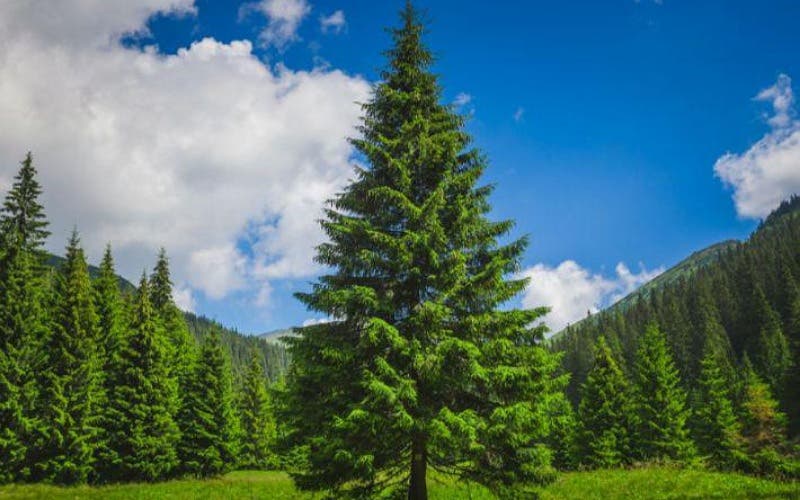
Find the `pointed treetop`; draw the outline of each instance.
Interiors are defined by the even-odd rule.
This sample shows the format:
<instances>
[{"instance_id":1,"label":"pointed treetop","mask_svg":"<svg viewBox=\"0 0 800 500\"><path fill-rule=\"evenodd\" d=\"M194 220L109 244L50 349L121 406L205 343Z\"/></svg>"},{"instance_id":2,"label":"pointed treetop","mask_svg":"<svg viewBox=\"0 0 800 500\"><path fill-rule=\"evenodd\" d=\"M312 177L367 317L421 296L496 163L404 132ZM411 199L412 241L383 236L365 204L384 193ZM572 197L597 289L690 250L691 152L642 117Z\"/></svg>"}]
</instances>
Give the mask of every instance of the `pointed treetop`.
<instances>
[{"instance_id":1,"label":"pointed treetop","mask_svg":"<svg viewBox=\"0 0 800 500\"><path fill-rule=\"evenodd\" d=\"M172 283L170 275L169 262L165 249L162 246L159 251L157 261L150 279L151 293L151 299L153 306L156 310L161 311L169 305L173 303L172 292Z\"/></svg>"},{"instance_id":2,"label":"pointed treetop","mask_svg":"<svg viewBox=\"0 0 800 500\"><path fill-rule=\"evenodd\" d=\"M5 244L27 251L40 253L45 240L51 233L46 229L48 224L46 220L43 207L38 200L42 193L42 189L36 178L37 172L33 165L31 152L29 152L21 163L21 167L14 179L14 183L5 198L0 219L0 228L4 236Z\"/></svg>"}]
</instances>

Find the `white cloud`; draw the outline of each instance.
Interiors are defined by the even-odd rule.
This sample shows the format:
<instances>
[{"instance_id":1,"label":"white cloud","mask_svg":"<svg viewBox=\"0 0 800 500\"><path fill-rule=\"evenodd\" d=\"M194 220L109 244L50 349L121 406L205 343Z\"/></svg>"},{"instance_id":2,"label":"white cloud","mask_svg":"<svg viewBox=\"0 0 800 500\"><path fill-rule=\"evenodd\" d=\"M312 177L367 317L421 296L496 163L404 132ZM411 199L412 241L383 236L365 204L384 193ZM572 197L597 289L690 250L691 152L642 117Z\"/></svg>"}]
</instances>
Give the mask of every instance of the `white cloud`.
<instances>
[{"instance_id":1,"label":"white cloud","mask_svg":"<svg viewBox=\"0 0 800 500\"><path fill-rule=\"evenodd\" d=\"M343 10L338 10L328 16L320 16L320 28L323 33L331 33L340 34L346 27L346 19Z\"/></svg>"},{"instance_id":2,"label":"white cloud","mask_svg":"<svg viewBox=\"0 0 800 500\"><path fill-rule=\"evenodd\" d=\"M513 116L514 121L518 123L523 119L525 111L523 107L518 107Z\"/></svg>"},{"instance_id":3,"label":"white cloud","mask_svg":"<svg viewBox=\"0 0 800 500\"><path fill-rule=\"evenodd\" d=\"M168 249L176 282L216 299L238 289L255 295L275 279L313 275L318 269L312 260L314 246L324 239L316 221L324 201L338 191L352 174L351 148L344 139L353 133L361 110L356 103L368 98L369 83L336 70L293 71L280 65L273 71L254 55L249 41L219 42L208 37L170 56L153 49L124 48L118 42L119 32L141 31L148 16L159 10L191 11L191 1L128 0L115 11L103 1L67 0L56 2L60 11L71 4L79 14L59 21L58 30L41 27L53 21L38 17L45 2L0 2L0 180L12 178L27 150L33 150L54 235L48 249L60 252L72 226L78 224L90 257L98 261L105 243L111 241L121 274L136 279L144 266L149 268L160 245ZM92 34L87 33L88 6L101 6L97 19L91 21ZM244 255L237 249L243 239L253 247Z\"/></svg>"},{"instance_id":4,"label":"white cloud","mask_svg":"<svg viewBox=\"0 0 800 500\"><path fill-rule=\"evenodd\" d=\"M196 312L196 302L191 287L185 286L173 286L173 298L177 306L182 310L192 312Z\"/></svg>"},{"instance_id":5,"label":"white cloud","mask_svg":"<svg viewBox=\"0 0 800 500\"><path fill-rule=\"evenodd\" d=\"M612 304L663 272L663 268L648 271L642 266L639 273L634 273L623 263L616 264L616 277L609 278L599 274L593 274L572 260L566 260L554 268L540 263L520 273L531 280L522 298L523 307L530 308L547 306L552 309L545 318L545 322L554 333L583 318L590 312L594 313Z\"/></svg>"},{"instance_id":6,"label":"white cloud","mask_svg":"<svg viewBox=\"0 0 800 500\"><path fill-rule=\"evenodd\" d=\"M75 47L80 46L106 46L115 44L122 34L147 34L145 21L155 12L181 15L195 13L194 0L128 0L117 2L105 0L3 0L0 4L0 45L28 37L46 38L49 44Z\"/></svg>"},{"instance_id":7,"label":"white cloud","mask_svg":"<svg viewBox=\"0 0 800 500\"><path fill-rule=\"evenodd\" d=\"M793 106L794 102L794 98L791 85L791 79L788 75L780 74L775 84L759 92L755 98L758 101L771 102L775 115L767 118L768 123L775 128L783 128L791 125L794 112Z\"/></svg>"},{"instance_id":8,"label":"white cloud","mask_svg":"<svg viewBox=\"0 0 800 500\"><path fill-rule=\"evenodd\" d=\"M251 12L257 12L263 15L267 20L267 24L260 34L259 39L264 46L274 46L280 49L299 39L297 32L303 20L311 12L311 7L306 0L259 0L261 1L243 5L239 15L245 15Z\"/></svg>"},{"instance_id":9,"label":"white cloud","mask_svg":"<svg viewBox=\"0 0 800 500\"><path fill-rule=\"evenodd\" d=\"M453 102L456 107L462 107L468 104L472 101L472 96L467 93L462 92L457 94Z\"/></svg>"},{"instance_id":10,"label":"white cloud","mask_svg":"<svg viewBox=\"0 0 800 500\"><path fill-rule=\"evenodd\" d=\"M771 102L774 114L766 118L773 129L749 148L746 152L739 154L729 152L718 159L714 166L715 173L725 185L732 188L737 211L740 216L754 218L763 218L783 200L796 193L800 193L800 122L795 119L794 99L789 76L781 74L774 85L763 90L756 95L755 100Z\"/></svg>"}]
</instances>

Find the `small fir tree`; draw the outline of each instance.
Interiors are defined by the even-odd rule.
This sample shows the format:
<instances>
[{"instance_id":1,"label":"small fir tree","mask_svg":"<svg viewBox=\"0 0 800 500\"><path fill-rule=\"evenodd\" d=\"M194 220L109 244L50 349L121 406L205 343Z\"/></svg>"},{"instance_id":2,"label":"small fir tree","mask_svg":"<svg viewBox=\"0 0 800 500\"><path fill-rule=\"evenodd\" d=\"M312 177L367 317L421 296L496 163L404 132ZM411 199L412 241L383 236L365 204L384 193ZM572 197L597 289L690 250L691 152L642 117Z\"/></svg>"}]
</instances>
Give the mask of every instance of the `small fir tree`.
<instances>
[{"instance_id":1,"label":"small fir tree","mask_svg":"<svg viewBox=\"0 0 800 500\"><path fill-rule=\"evenodd\" d=\"M712 464L719 468L728 469L735 467L741 460L742 448L741 426L734 411L730 390L733 386L733 381L725 377L719 361L720 355L709 342L701 364L701 369L698 384L696 403L693 419L697 445L701 453L709 458Z\"/></svg>"},{"instance_id":2,"label":"small fir tree","mask_svg":"<svg viewBox=\"0 0 800 500\"><path fill-rule=\"evenodd\" d=\"M263 359L254 351L251 356L251 361L243 380L239 403L239 412L243 437L239 454L239 464L244 467L262 469L276 466L277 462L272 447L276 435L276 431L263 363Z\"/></svg>"},{"instance_id":3,"label":"small fir tree","mask_svg":"<svg viewBox=\"0 0 800 500\"><path fill-rule=\"evenodd\" d=\"M682 461L690 459L696 452L687 427L687 422L690 412L687 406L687 396L680 384L679 376L668 350L664 336L656 325L650 324L641 338L637 354L634 373L636 405L638 415L637 430L635 441L635 456L645 459L664 459Z\"/></svg>"},{"instance_id":4,"label":"small fir tree","mask_svg":"<svg viewBox=\"0 0 800 500\"><path fill-rule=\"evenodd\" d=\"M112 371L116 382L114 391L109 395L109 422L115 423L108 433L109 447L115 462L108 467L113 473L108 480L151 481L166 478L177 465L176 445L180 435L173 417L177 409L177 383L170 373L167 356L168 342L151 306L148 279L143 275L132 307L130 328L123 337L121 353L117 367Z\"/></svg>"},{"instance_id":5,"label":"small fir tree","mask_svg":"<svg viewBox=\"0 0 800 500\"><path fill-rule=\"evenodd\" d=\"M182 435L179 447L179 453L182 471L198 477L208 477L218 475L232 469L238 452L238 423L234 409L229 362L223 350L218 329L214 327L203 340L190 391L186 394L182 420L188 424Z\"/></svg>"},{"instance_id":6,"label":"small fir tree","mask_svg":"<svg viewBox=\"0 0 800 500\"><path fill-rule=\"evenodd\" d=\"M630 462L631 439L634 411L630 394L630 388L626 378L602 336L596 341L594 362L582 387L582 396L578 411L579 426L578 437L580 460L582 464L592 467L612 467Z\"/></svg>"}]
</instances>

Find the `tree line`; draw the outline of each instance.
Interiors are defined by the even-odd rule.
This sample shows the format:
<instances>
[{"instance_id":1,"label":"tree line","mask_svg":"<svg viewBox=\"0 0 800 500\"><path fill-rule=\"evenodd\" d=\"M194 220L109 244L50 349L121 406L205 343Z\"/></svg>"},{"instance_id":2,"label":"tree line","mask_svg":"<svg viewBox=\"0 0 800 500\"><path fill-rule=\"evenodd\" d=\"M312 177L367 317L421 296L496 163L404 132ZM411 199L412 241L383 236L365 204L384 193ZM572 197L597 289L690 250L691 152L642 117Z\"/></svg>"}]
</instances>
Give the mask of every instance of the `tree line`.
<instances>
[{"instance_id":1,"label":"tree line","mask_svg":"<svg viewBox=\"0 0 800 500\"><path fill-rule=\"evenodd\" d=\"M702 416L726 420L726 432L718 427L717 450L700 446L701 451L719 465L758 472L779 471L788 466L780 457L789 453L800 429L800 293L796 276L800 276L800 198L794 196L784 202L766 219L746 242L721 249L715 260L689 274L635 299L625 307L614 307L566 329L553 343L553 349L563 355L562 370L573 374L567 392L573 404L578 405L587 384L595 383L598 351L614 357L618 371L627 379L634 378L641 332L655 324L663 333L668 355L672 358L679 380L678 387L686 396L696 431L709 428L710 422L701 423ZM748 440L759 426L767 426L759 432L768 441ZM709 440L698 435L698 445Z\"/></svg>"},{"instance_id":2,"label":"tree line","mask_svg":"<svg viewBox=\"0 0 800 500\"><path fill-rule=\"evenodd\" d=\"M229 351L222 347L220 328L209 328L199 343L191 333L183 315L173 301L168 258L162 248L152 273L143 275L136 290L122 292L110 248L106 248L97 277L92 280L77 230L69 238L64 259L57 270L45 265L48 257L42 245L49 234L47 221L39 198L42 192L30 152L22 163L0 211L0 483L38 481L66 484L157 480L186 475L202 477L218 474L236 466L267 467L275 460L270 448L275 433L262 354L253 349L248 368L242 372L240 383L234 384Z\"/></svg>"}]
</instances>

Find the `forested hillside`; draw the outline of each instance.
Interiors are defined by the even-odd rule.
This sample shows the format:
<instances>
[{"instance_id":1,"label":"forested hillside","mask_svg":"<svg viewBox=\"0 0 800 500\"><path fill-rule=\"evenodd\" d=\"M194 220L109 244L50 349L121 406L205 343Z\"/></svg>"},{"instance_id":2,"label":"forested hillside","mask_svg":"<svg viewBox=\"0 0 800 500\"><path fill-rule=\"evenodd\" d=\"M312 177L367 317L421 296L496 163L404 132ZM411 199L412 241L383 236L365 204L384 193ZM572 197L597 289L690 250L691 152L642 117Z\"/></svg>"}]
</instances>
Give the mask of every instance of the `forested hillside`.
<instances>
[{"instance_id":1,"label":"forested hillside","mask_svg":"<svg viewBox=\"0 0 800 500\"><path fill-rule=\"evenodd\" d=\"M231 365L235 375L239 376L247 367L250 362L250 354L254 349L262 354L264 372L271 383L279 380L286 372L288 364L288 355L285 346L279 342L270 342L263 336L256 336L244 335L217 322L204 316L184 311L184 316L190 331L199 344L212 329L219 330L223 346L230 353ZM136 286L126 279L120 276L116 276L122 295L131 295L136 293ZM66 261L63 257L50 254L46 260L47 266L57 271L63 266ZM96 280L103 273L99 267L88 265L88 271L91 278ZM277 331L288 333L291 329Z\"/></svg>"},{"instance_id":2,"label":"forested hillside","mask_svg":"<svg viewBox=\"0 0 800 500\"><path fill-rule=\"evenodd\" d=\"M800 432L800 402L798 368L800 364L800 205L800 198L794 196L774 211L744 243L715 245L713 257L691 271L671 275L671 279L634 294L621 303L568 328L552 340L552 349L563 352L563 371L573 374L568 389L569 398L577 404L581 385L585 382L593 361L593 344L602 335L619 360L623 371L630 376L639 339L649 324L656 323L664 332L684 386L691 391L697 389L704 349L707 343L714 343L725 355L724 363L729 367L725 383L732 387L738 382L736 375L743 363L751 363L756 373L765 380L789 416L792 436Z\"/></svg>"},{"instance_id":3,"label":"forested hillside","mask_svg":"<svg viewBox=\"0 0 800 500\"><path fill-rule=\"evenodd\" d=\"M287 371L289 360L287 349L283 343L277 342L271 342L261 336L249 335L242 334L235 330L223 326L217 322L203 316L188 312L183 312L189 329L199 342L213 329L219 330L222 343L230 353L232 367L237 377L249 366L251 354L254 350L260 352L264 363L264 371L268 379L272 382L277 382Z\"/></svg>"}]
</instances>

